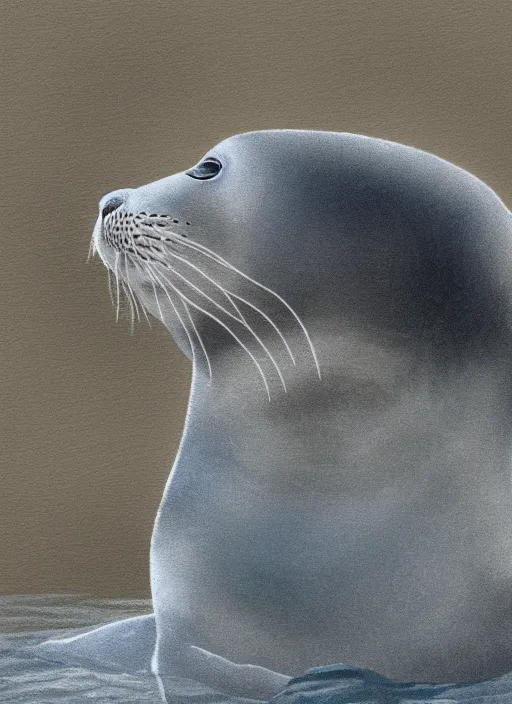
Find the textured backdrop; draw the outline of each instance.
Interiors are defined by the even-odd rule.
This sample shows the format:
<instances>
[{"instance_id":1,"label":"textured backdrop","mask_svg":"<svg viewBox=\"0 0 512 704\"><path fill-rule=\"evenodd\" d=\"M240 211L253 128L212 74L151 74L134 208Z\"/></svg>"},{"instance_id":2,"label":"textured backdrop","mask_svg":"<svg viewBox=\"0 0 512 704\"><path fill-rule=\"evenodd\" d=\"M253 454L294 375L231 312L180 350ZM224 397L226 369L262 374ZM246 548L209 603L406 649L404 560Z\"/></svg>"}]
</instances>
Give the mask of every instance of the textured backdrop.
<instances>
[{"instance_id":1,"label":"textured backdrop","mask_svg":"<svg viewBox=\"0 0 512 704\"><path fill-rule=\"evenodd\" d=\"M98 197L115 188L137 186L191 166L214 144L233 133L265 128L305 128L355 132L402 142L436 153L481 177L512 207L512 3L508 0L274 0L1 0L0 5L1 322L0 379L0 594L84 590L99 596L148 596L148 544L154 515L182 432L191 369L160 324L136 326L133 338L126 317L117 326L108 293L106 271L98 260L85 264Z\"/></svg>"}]
</instances>

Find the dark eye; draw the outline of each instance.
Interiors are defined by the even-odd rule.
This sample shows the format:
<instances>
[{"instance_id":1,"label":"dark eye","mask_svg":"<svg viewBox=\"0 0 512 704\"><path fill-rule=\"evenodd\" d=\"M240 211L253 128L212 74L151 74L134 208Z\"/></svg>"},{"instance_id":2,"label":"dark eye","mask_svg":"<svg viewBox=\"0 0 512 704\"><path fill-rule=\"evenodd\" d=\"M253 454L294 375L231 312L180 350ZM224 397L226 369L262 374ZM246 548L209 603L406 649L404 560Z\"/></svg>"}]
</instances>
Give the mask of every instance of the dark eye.
<instances>
[{"instance_id":1,"label":"dark eye","mask_svg":"<svg viewBox=\"0 0 512 704\"><path fill-rule=\"evenodd\" d=\"M184 173L196 179L204 180L212 178L220 172L222 165L218 160L212 157L208 157L196 166Z\"/></svg>"}]
</instances>

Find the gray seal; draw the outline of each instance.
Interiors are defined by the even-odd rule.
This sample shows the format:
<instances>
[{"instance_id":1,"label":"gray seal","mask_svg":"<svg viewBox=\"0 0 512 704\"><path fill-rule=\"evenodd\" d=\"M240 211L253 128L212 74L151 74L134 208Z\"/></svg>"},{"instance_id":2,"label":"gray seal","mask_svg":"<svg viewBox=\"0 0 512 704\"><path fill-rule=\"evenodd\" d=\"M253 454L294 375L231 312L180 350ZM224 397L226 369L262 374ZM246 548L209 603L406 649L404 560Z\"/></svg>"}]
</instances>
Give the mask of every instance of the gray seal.
<instances>
[{"instance_id":1,"label":"gray seal","mask_svg":"<svg viewBox=\"0 0 512 704\"><path fill-rule=\"evenodd\" d=\"M169 677L184 675L233 696L264 699L282 690L289 678L311 667L341 662L373 669L387 677L436 683L488 679L509 671L512 660L512 524L511 447L512 219L500 198L478 178L438 157L412 147L354 134L298 130L271 130L238 134L219 143L193 168L138 188L115 191L102 198L92 243L112 275L116 295L124 288L135 314L148 312L161 320L193 365L193 380L183 438L158 511L151 546L151 586L155 615L133 619L46 646L46 656L118 662L119 667L152 668L169 697Z\"/></svg>"}]
</instances>

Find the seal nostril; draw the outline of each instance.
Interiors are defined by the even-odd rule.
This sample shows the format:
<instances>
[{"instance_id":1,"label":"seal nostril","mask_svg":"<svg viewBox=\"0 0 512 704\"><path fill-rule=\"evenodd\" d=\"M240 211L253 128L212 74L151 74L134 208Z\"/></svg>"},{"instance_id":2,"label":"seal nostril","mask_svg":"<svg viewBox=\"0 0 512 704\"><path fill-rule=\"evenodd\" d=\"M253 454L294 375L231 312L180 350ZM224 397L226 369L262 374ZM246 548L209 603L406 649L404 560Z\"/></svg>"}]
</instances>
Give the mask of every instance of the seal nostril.
<instances>
[{"instance_id":1,"label":"seal nostril","mask_svg":"<svg viewBox=\"0 0 512 704\"><path fill-rule=\"evenodd\" d=\"M118 197L114 197L106 203L102 209L101 213L103 220L112 212L121 206L124 202L122 198Z\"/></svg>"}]
</instances>

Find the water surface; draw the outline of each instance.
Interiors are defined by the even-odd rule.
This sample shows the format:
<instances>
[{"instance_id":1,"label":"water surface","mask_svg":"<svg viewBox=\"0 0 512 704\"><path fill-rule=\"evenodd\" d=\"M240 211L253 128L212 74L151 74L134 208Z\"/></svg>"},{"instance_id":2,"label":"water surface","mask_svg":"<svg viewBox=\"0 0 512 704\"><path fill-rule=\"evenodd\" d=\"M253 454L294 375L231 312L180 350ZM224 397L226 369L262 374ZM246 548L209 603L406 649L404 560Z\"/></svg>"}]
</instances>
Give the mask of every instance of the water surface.
<instances>
[{"instance_id":1,"label":"water surface","mask_svg":"<svg viewBox=\"0 0 512 704\"><path fill-rule=\"evenodd\" d=\"M50 663L34 656L29 647L50 637L69 636L89 626L152 612L151 602L147 600L123 600L101 599L59 594L49 595L0 597L0 704L84 704L89 701L98 704L162 703L156 680L152 675L92 671L86 668ZM341 664L312 669L291 681L284 691L271 700L272 704L409 704L512 704L512 673L484 683L439 685L395 682L367 669ZM169 704L247 704L248 700L226 697L189 680L176 678L176 695Z\"/></svg>"}]
</instances>

